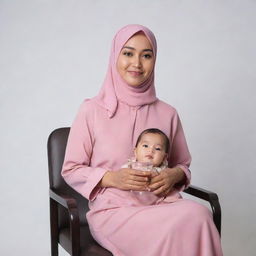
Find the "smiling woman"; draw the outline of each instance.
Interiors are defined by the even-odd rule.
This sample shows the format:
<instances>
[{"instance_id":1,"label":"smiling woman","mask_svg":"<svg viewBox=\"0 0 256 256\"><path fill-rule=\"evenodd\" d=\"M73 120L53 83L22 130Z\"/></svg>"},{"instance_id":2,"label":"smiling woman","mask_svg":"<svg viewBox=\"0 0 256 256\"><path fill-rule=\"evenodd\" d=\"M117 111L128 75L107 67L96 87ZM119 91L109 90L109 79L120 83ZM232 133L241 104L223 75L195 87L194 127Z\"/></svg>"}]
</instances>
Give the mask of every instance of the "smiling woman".
<instances>
[{"instance_id":1,"label":"smiling woman","mask_svg":"<svg viewBox=\"0 0 256 256\"><path fill-rule=\"evenodd\" d=\"M147 38L144 33L138 33L130 38L126 43L122 49L117 61L117 70L122 78L130 85L134 86L138 86L148 79L154 67L155 61L155 57L153 51L152 46L150 42Z\"/></svg>"},{"instance_id":2,"label":"smiling woman","mask_svg":"<svg viewBox=\"0 0 256 256\"><path fill-rule=\"evenodd\" d=\"M191 175L189 169L191 158L177 111L171 106L156 97L154 81L154 69L156 57L156 41L153 33L146 27L139 25L128 25L118 31L113 41L112 45L108 70L100 92L96 97L83 102L71 128L67 145L62 174L67 183L89 200L90 211L86 215L93 237L116 256L168 256L186 256L190 255L203 256L222 256L220 238L209 210L205 207L193 201L182 199L179 192L186 188L189 184ZM133 155L137 139L141 132L149 128L157 128L165 133L170 143L167 150L158 151L164 147L161 137L153 135L153 139L143 135L142 155L151 160L155 166L167 159L164 169L157 174L150 171L138 170L132 167L122 167ZM131 190L139 193L148 191L153 199L151 204L141 204L135 200ZM169 193L174 191L177 196L169 197ZM160 157L153 160L154 151ZM160 198L169 198L167 201Z\"/></svg>"}]
</instances>

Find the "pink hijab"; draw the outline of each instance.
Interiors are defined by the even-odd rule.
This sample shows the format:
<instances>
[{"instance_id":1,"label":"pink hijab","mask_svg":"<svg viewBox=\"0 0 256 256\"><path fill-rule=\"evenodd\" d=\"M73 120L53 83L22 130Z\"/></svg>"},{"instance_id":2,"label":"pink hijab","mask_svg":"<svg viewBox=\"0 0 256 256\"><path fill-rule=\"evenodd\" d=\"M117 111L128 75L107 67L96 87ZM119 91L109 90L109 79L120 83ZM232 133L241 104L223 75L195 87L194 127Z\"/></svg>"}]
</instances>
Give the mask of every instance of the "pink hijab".
<instances>
[{"instance_id":1,"label":"pink hijab","mask_svg":"<svg viewBox=\"0 0 256 256\"><path fill-rule=\"evenodd\" d=\"M150 42L152 46L154 55L156 57L157 50L157 46L155 37L153 33L147 28L141 25L134 24L132 25L128 25L120 29L115 36L112 42L111 52L110 57L109 64L106 76L102 87L99 93L95 98L98 104L105 108L108 112L110 118L114 116L116 111L118 107L118 101L122 101L131 106L140 106L152 103L157 100L155 91L154 82L154 68L148 79L139 86L135 87L128 84L122 79L117 70L116 67L117 60L120 52L125 43L135 34L139 32L143 32Z\"/></svg>"}]
</instances>

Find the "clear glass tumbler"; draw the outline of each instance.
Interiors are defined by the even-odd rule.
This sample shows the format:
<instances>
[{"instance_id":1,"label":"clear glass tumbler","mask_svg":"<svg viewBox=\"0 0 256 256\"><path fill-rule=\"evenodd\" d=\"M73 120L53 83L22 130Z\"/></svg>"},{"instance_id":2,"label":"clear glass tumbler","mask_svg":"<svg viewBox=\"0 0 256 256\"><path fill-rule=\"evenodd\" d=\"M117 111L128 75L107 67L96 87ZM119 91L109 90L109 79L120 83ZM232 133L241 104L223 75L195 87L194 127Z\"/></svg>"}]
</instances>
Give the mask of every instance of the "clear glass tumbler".
<instances>
[{"instance_id":1,"label":"clear glass tumbler","mask_svg":"<svg viewBox=\"0 0 256 256\"><path fill-rule=\"evenodd\" d=\"M132 165L132 169L136 170L145 171L152 171L153 169L153 164L148 162L134 162ZM141 201L142 204L143 202L144 201L145 201L148 195L152 193L148 191L135 191L131 190L131 191L136 198L137 200Z\"/></svg>"}]
</instances>

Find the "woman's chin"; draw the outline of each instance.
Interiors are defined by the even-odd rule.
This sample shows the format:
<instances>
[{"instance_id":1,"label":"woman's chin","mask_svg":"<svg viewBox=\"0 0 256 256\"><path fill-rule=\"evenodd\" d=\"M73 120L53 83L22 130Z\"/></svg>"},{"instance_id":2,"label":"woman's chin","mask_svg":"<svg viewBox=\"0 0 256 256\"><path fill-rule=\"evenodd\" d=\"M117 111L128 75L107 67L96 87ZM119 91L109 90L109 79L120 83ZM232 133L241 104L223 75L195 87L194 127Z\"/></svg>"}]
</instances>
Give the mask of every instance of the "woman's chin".
<instances>
[{"instance_id":1,"label":"woman's chin","mask_svg":"<svg viewBox=\"0 0 256 256\"><path fill-rule=\"evenodd\" d=\"M128 85L132 87L138 87L144 82L129 82Z\"/></svg>"},{"instance_id":2,"label":"woman's chin","mask_svg":"<svg viewBox=\"0 0 256 256\"><path fill-rule=\"evenodd\" d=\"M130 78L125 79L126 83L130 86L135 87L139 87L145 80L146 79L138 78L132 78L128 77Z\"/></svg>"}]
</instances>

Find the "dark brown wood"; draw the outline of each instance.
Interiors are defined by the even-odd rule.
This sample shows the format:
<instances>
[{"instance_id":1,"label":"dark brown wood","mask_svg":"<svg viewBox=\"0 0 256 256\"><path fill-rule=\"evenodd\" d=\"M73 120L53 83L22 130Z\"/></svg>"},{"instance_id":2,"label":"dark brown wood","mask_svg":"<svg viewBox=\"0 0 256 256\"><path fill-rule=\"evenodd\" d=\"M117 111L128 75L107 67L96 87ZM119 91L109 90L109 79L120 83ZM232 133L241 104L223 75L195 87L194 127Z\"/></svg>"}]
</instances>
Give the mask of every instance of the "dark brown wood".
<instances>
[{"instance_id":1,"label":"dark brown wood","mask_svg":"<svg viewBox=\"0 0 256 256\"><path fill-rule=\"evenodd\" d=\"M51 199L52 199L58 203L60 204L67 209L76 208L77 208L77 204L75 199L67 195L63 194L60 193L53 189L49 189L49 194Z\"/></svg>"},{"instance_id":2,"label":"dark brown wood","mask_svg":"<svg viewBox=\"0 0 256 256\"><path fill-rule=\"evenodd\" d=\"M51 241L51 256L58 256L58 209L57 202L50 198L50 223Z\"/></svg>"},{"instance_id":3,"label":"dark brown wood","mask_svg":"<svg viewBox=\"0 0 256 256\"><path fill-rule=\"evenodd\" d=\"M80 223L78 209L77 204L75 199L69 196L58 193L59 192L52 190L54 189L49 189L49 192L51 200L61 205L66 208L69 214L70 235L70 239L72 246L71 245L72 251L72 256L79 256L80 248Z\"/></svg>"},{"instance_id":4,"label":"dark brown wood","mask_svg":"<svg viewBox=\"0 0 256 256\"><path fill-rule=\"evenodd\" d=\"M69 208L70 224L70 238L72 246L72 256L79 256L80 254L80 227L79 214L77 208L71 208L70 210Z\"/></svg>"}]
</instances>

